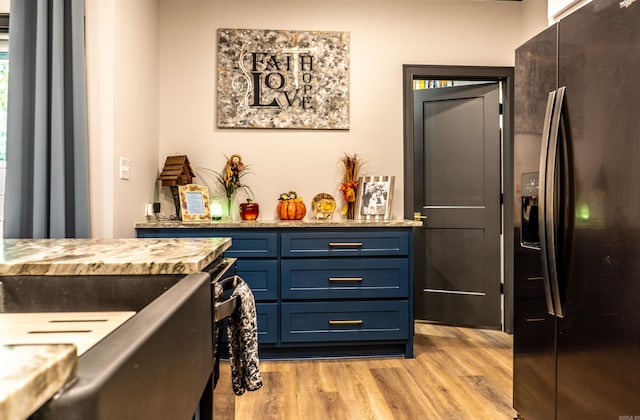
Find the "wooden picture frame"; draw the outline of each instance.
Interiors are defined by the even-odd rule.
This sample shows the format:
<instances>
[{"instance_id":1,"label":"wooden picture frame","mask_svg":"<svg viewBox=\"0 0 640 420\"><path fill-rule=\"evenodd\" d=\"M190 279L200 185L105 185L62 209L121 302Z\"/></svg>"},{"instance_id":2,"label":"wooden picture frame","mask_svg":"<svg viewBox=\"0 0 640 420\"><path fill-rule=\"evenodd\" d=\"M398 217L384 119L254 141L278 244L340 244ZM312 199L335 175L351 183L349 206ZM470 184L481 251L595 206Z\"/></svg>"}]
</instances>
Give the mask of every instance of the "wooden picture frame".
<instances>
[{"instance_id":1,"label":"wooden picture frame","mask_svg":"<svg viewBox=\"0 0 640 420\"><path fill-rule=\"evenodd\" d=\"M178 187L179 191L181 216L183 221L197 221L210 220L211 218L209 203L208 187L195 184L190 184Z\"/></svg>"},{"instance_id":2,"label":"wooden picture frame","mask_svg":"<svg viewBox=\"0 0 640 420\"><path fill-rule=\"evenodd\" d=\"M360 177L358 181L358 188L356 200L356 219L369 220L383 220L390 219L391 215L391 206L394 187L395 176L367 176L365 177Z\"/></svg>"}]
</instances>

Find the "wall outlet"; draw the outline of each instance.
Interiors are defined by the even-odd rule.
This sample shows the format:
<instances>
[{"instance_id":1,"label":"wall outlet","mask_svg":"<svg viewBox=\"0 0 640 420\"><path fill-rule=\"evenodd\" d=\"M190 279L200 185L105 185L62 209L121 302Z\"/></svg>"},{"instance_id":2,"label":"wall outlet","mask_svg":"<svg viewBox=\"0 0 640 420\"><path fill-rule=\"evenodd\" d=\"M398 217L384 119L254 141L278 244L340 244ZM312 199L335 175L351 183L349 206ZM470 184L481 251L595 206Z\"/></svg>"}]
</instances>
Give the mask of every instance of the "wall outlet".
<instances>
[{"instance_id":1,"label":"wall outlet","mask_svg":"<svg viewBox=\"0 0 640 420\"><path fill-rule=\"evenodd\" d=\"M130 161L129 159L124 157L120 157L120 179L125 180L129 180L130 176Z\"/></svg>"}]
</instances>

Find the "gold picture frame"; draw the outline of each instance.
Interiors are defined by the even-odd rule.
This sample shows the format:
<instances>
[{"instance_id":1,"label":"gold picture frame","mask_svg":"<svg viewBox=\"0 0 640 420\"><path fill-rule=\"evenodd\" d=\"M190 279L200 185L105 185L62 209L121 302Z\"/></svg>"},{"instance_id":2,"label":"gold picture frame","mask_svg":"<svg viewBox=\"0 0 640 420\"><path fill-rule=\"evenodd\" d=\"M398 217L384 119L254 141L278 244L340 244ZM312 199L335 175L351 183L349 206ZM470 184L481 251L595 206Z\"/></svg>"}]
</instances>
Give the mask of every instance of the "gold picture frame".
<instances>
[{"instance_id":1,"label":"gold picture frame","mask_svg":"<svg viewBox=\"0 0 640 420\"><path fill-rule=\"evenodd\" d=\"M358 188L356 200L356 219L369 220L383 220L390 219L391 215L391 206L394 187L395 176L365 176L358 179Z\"/></svg>"},{"instance_id":2,"label":"gold picture frame","mask_svg":"<svg viewBox=\"0 0 640 420\"><path fill-rule=\"evenodd\" d=\"M183 221L195 221L210 220L211 218L209 203L208 187L195 184L190 184L178 187L179 191L181 215Z\"/></svg>"}]
</instances>

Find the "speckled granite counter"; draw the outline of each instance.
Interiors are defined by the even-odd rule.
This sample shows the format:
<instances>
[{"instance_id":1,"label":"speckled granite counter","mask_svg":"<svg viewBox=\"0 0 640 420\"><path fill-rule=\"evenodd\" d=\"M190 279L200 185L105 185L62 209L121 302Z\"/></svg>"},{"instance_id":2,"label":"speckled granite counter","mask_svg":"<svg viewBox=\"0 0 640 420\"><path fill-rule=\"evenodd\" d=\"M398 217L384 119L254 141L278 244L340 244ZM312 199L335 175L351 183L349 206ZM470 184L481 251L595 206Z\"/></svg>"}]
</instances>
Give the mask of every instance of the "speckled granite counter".
<instances>
[{"instance_id":1,"label":"speckled granite counter","mask_svg":"<svg viewBox=\"0 0 640 420\"><path fill-rule=\"evenodd\" d=\"M0 418L4 420L17 420L24 419L30 415L57 392L73 375L77 364L76 349L74 345L68 344L50 345L0 346Z\"/></svg>"},{"instance_id":2,"label":"speckled granite counter","mask_svg":"<svg viewBox=\"0 0 640 420\"><path fill-rule=\"evenodd\" d=\"M406 227L422 227L422 221L405 220L401 219L397 220L349 220L331 219L325 220L306 219L297 221L285 220L265 220L245 221L241 220L225 221L208 221L196 222L164 221L144 222L136 223L135 229L144 229L183 228L187 229L194 228L230 228L234 229L251 228L350 228L382 228L387 227L391 228Z\"/></svg>"},{"instance_id":3,"label":"speckled granite counter","mask_svg":"<svg viewBox=\"0 0 640 420\"><path fill-rule=\"evenodd\" d=\"M0 276L33 275L116 275L186 274L200 271L224 253L231 245L230 238L137 239L128 239L5 239L0 244Z\"/></svg>"}]
</instances>

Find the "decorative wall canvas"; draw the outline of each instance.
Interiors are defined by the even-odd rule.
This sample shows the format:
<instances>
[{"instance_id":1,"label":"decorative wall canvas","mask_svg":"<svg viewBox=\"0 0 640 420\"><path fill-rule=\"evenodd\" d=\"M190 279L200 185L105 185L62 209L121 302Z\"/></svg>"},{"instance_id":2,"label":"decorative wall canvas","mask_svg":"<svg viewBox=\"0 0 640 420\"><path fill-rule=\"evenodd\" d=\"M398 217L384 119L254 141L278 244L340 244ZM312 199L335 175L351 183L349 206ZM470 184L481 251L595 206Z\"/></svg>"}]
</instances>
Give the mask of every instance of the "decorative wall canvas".
<instances>
[{"instance_id":1,"label":"decorative wall canvas","mask_svg":"<svg viewBox=\"0 0 640 420\"><path fill-rule=\"evenodd\" d=\"M217 88L217 127L222 128L283 128L306 129L349 129L349 80L350 32L297 31L239 29L218 29Z\"/></svg>"}]
</instances>

